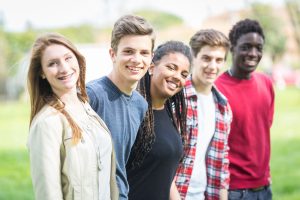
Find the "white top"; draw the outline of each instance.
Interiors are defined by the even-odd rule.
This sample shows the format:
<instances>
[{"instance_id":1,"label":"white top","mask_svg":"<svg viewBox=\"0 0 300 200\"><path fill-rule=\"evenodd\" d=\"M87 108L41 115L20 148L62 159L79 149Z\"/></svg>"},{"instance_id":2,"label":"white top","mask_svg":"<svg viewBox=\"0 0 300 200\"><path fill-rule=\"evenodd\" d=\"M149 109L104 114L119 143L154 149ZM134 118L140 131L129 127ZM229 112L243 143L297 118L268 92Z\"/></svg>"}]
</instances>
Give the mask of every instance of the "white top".
<instances>
[{"instance_id":1,"label":"white top","mask_svg":"<svg viewBox=\"0 0 300 200\"><path fill-rule=\"evenodd\" d=\"M196 154L192 173L190 182L187 193L186 200L204 200L204 193L206 189L207 182L206 167L205 158L207 150L215 130L215 104L213 98L212 91L210 94L206 95L197 92L197 104L198 126L198 132L196 148Z\"/></svg>"}]
</instances>

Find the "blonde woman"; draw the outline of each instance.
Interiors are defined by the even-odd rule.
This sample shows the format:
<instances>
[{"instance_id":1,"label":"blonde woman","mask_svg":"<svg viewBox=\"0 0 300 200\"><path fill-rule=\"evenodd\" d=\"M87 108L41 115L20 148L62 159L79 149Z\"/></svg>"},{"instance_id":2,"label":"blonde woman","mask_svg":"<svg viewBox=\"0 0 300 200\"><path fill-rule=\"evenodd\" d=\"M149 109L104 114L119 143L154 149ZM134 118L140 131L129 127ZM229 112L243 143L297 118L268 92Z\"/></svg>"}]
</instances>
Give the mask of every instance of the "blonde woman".
<instances>
[{"instance_id":1,"label":"blonde woman","mask_svg":"<svg viewBox=\"0 0 300 200\"><path fill-rule=\"evenodd\" d=\"M89 104L85 88L85 78L86 64L84 58L72 43L63 36L58 34L49 33L38 38L33 45L28 75L28 86L30 97L31 105L30 128L28 141L28 145L30 156L30 165L34 191L36 199L87 199L91 200L114 199L118 199L118 191L115 179L115 161L110 133L105 124L95 112L91 108Z\"/></svg>"}]
</instances>

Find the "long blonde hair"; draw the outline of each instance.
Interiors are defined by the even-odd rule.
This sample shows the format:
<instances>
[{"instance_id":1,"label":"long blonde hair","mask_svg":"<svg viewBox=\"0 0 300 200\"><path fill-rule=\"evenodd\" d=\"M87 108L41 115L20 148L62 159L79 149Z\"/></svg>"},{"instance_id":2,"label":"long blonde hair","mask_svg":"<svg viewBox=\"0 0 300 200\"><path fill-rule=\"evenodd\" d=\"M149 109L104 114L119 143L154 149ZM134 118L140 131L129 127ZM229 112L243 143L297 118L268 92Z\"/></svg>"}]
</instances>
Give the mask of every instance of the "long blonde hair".
<instances>
[{"instance_id":1,"label":"long blonde hair","mask_svg":"<svg viewBox=\"0 0 300 200\"><path fill-rule=\"evenodd\" d=\"M42 73L42 66L41 62L42 56L46 48L54 44L62 45L64 46L73 52L77 59L79 64L80 74L77 83L78 96L81 101L86 102L88 99L85 87L86 61L84 57L70 41L63 36L59 34L55 33L48 33L43 35L36 39L34 43L32 48L29 69L27 79L27 83L30 99L31 108L30 119L30 126L33 119L38 112L47 104L53 107L64 115L68 121L73 132L73 144L77 144L80 139L82 135L80 127L79 127L64 108L65 106L63 102L56 96L51 87L47 79L42 79L41 75Z\"/></svg>"}]
</instances>

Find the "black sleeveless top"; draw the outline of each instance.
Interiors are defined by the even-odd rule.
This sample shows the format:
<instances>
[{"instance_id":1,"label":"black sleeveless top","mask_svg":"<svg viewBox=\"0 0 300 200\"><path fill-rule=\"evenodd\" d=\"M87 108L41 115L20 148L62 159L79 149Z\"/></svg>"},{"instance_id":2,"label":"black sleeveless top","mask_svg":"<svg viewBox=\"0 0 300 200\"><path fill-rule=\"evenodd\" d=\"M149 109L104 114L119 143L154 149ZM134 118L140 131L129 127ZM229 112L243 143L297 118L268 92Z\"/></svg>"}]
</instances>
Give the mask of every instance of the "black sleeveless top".
<instances>
[{"instance_id":1,"label":"black sleeveless top","mask_svg":"<svg viewBox=\"0 0 300 200\"><path fill-rule=\"evenodd\" d=\"M153 110L154 118L154 129L156 137L151 150L146 156L141 166L136 168L127 170L127 177L129 185L129 200L169 200L170 188L178 166L181 157L183 153L182 143L181 138L168 113L166 109L161 110Z\"/></svg>"}]
</instances>

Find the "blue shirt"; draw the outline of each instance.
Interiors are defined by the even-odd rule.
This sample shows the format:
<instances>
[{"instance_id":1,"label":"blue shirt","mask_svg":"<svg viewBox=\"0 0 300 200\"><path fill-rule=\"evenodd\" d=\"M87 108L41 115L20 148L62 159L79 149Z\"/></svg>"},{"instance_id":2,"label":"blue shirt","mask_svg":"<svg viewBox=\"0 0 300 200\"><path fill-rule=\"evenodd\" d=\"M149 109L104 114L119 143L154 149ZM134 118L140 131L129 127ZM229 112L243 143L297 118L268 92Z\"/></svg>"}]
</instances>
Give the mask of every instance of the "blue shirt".
<instances>
[{"instance_id":1,"label":"blue shirt","mask_svg":"<svg viewBox=\"0 0 300 200\"><path fill-rule=\"evenodd\" d=\"M116 175L120 194L120 199L128 199L128 193L129 189L126 172L126 166L130 153L131 148L135 141L138 129L145 115L147 108L147 102L137 91L133 91L131 96L126 95L119 90L107 76L92 81L87 84L87 91L91 106L104 121L108 127L111 133L116 153L117 165Z\"/></svg>"}]
</instances>

